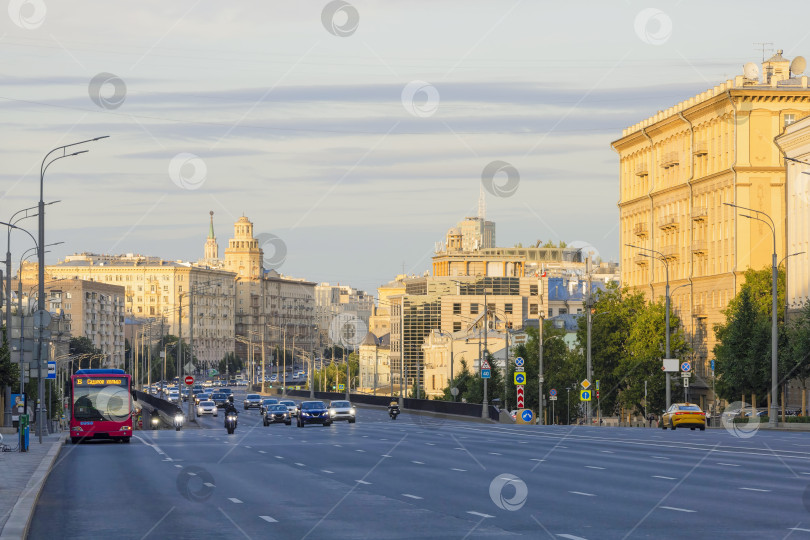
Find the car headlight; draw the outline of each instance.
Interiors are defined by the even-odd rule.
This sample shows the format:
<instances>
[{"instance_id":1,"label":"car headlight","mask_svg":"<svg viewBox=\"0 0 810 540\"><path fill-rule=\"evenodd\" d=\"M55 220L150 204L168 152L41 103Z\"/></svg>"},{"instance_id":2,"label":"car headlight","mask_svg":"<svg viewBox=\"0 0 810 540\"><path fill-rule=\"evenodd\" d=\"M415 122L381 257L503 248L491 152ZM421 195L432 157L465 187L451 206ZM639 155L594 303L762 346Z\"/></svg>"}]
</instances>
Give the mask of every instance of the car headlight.
<instances>
[{"instance_id":1,"label":"car headlight","mask_svg":"<svg viewBox=\"0 0 810 540\"><path fill-rule=\"evenodd\" d=\"M181 415L176 415L174 419L176 423L182 423L183 421L183 416Z\"/></svg>"},{"instance_id":2,"label":"car headlight","mask_svg":"<svg viewBox=\"0 0 810 540\"><path fill-rule=\"evenodd\" d=\"M350 411L351 414L354 415L356 414L356 412L355 408L351 408Z\"/></svg>"},{"instance_id":3,"label":"car headlight","mask_svg":"<svg viewBox=\"0 0 810 540\"><path fill-rule=\"evenodd\" d=\"M332 416L336 415L336 411L334 409L330 409L329 412L330 415Z\"/></svg>"}]
</instances>

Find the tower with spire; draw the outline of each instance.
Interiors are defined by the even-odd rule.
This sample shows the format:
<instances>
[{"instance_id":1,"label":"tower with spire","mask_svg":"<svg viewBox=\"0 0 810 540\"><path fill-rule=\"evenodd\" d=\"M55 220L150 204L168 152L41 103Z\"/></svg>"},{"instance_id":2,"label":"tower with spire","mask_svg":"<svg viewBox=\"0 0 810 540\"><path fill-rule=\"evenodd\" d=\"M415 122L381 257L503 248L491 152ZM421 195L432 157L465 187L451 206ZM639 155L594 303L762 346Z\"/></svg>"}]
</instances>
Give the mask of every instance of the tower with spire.
<instances>
[{"instance_id":1,"label":"tower with spire","mask_svg":"<svg viewBox=\"0 0 810 540\"><path fill-rule=\"evenodd\" d=\"M213 266L219 261L218 252L218 246L214 231L213 218L214 212L210 210L210 221L208 237L205 243L204 252L204 259L207 265Z\"/></svg>"}]
</instances>

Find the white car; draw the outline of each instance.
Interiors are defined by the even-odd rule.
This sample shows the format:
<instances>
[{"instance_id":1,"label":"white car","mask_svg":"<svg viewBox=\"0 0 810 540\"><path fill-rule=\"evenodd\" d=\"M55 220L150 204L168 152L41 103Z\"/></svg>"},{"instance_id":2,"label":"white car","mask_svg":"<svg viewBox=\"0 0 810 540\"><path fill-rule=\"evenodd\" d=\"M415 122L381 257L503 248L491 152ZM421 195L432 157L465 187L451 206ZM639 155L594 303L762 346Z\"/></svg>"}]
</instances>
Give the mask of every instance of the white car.
<instances>
[{"instance_id":1,"label":"white car","mask_svg":"<svg viewBox=\"0 0 810 540\"><path fill-rule=\"evenodd\" d=\"M216 405L213 401L201 401L197 407L197 417L201 416L205 414L210 414L215 417L219 416L218 415L218 409Z\"/></svg>"},{"instance_id":2,"label":"white car","mask_svg":"<svg viewBox=\"0 0 810 540\"><path fill-rule=\"evenodd\" d=\"M175 390L170 390L172 391L169 391L167 399L169 402L177 404L178 403L180 398L179 391Z\"/></svg>"},{"instance_id":3,"label":"white car","mask_svg":"<svg viewBox=\"0 0 810 540\"><path fill-rule=\"evenodd\" d=\"M356 419L356 410L349 401L341 400L334 400L330 402L329 411L330 417L332 421L342 420L346 420L350 423L355 423Z\"/></svg>"},{"instance_id":4,"label":"white car","mask_svg":"<svg viewBox=\"0 0 810 540\"><path fill-rule=\"evenodd\" d=\"M297 406L294 401L290 400L280 400L279 404L287 406L288 410L289 411L291 416L297 417L298 415L298 410Z\"/></svg>"}]
</instances>

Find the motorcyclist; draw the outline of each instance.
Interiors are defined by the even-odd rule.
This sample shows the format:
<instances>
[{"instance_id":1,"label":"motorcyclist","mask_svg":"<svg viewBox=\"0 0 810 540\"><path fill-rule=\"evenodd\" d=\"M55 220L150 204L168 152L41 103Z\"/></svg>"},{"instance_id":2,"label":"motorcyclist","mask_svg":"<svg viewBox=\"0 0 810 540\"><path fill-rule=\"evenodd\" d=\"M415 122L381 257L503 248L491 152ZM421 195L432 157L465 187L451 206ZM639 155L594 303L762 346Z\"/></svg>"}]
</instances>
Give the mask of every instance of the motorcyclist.
<instances>
[{"instance_id":1,"label":"motorcyclist","mask_svg":"<svg viewBox=\"0 0 810 540\"><path fill-rule=\"evenodd\" d=\"M396 415L400 413L399 403L395 400L393 400L389 403L388 407L388 411L389 415L392 415L396 410Z\"/></svg>"},{"instance_id":2,"label":"motorcyclist","mask_svg":"<svg viewBox=\"0 0 810 540\"><path fill-rule=\"evenodd\" d=\"M234 404L234 399L232 395L228 395L228 400L225 406L224 410L224 414L225 420L224 418L225 427L227 427L228 415L232 414L238 416L238 411Z\"/></svg>"}]
</instances>

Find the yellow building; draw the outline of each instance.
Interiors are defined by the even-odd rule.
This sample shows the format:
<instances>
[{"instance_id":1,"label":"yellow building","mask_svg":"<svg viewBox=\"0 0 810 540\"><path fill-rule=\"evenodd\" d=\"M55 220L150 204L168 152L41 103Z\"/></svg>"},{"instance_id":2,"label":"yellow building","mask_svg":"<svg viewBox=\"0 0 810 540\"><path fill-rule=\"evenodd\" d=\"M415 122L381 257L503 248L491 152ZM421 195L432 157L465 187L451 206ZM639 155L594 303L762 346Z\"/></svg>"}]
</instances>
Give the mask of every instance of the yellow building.
<instances>
[{"instance_id":1,"label":"yellow building","mask_svg":"<svg viewBox=\"0 0 810 540\"><path fill-rule=\"evenodd\" d=\"M620 160L621 283L641 289L654 298L664 297L667 266L674 310L679 313L694 350L697 379L692 382L704 399L710 383L708 364L715 341L713 325L725 320L722 311L742 285L742 273L748 268L763 268L771 265L773 238L766 224L742 217L746 213L723 204L731 203L765 212L775 221L778 258L785 255L785 167L774 140L787 126L810 112L810 91L807 77L791 72L791 64L780 52L762 64L762 79L757 64L747 63L743 74L680 103L624 130L621 138L611 143ZM642 251L625 244L632 244L659 252L666 263L643 255Z\"/></svg>"}]
</instances>

